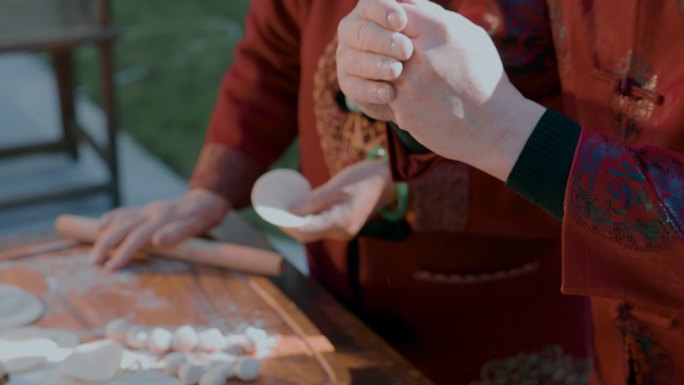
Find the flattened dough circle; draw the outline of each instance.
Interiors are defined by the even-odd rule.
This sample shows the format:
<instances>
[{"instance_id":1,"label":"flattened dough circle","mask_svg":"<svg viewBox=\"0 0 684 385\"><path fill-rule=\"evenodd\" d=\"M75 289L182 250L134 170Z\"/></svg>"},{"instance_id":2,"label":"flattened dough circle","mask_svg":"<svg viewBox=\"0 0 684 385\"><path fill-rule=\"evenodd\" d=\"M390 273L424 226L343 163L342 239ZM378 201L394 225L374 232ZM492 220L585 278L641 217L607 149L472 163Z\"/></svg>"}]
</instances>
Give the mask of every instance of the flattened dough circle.
<instances>
[{"instance_id":1,"label":"flattened dough circle","mask_svg":"<svg viewBox=\"0 0 684 385\"><path fill-rule=\"evenodd\" d=\"M75 332L66 329L52 328L43 328L28 326L7 331L0 333L0 340L17 341L31 339L46 339L54 341L60 348L75 348L80 342L80 338Z\"/></svg>"},{"instance_id":2,"label":"flattened dough circle","mask_svg":"<svg viewBox=\"0 0 684 385\"><path fill-rule=\"evenodd\" d=\"M0 284L0 330L23 326L31 323L37 320L43 315L45 308L44 304L35 296L15 286L3 284Z\"/></svg>"},{"instance_id":3,"label":"flattened dough circle","mask_svg":"<svg viewBox=\"0 0 684 385\"><path fill-rule=\"evenodd\" d=\"M300 200L305 199L311 191L311 187L307 179L299 173L293 170L285 169L275 169L261 176L254 184L251 194L252 205L259 216L266 221L277 226L288 228L298 228L308 223L311 217L295 215L289 211L289 207Z\"/></svg>"}]
</instances>

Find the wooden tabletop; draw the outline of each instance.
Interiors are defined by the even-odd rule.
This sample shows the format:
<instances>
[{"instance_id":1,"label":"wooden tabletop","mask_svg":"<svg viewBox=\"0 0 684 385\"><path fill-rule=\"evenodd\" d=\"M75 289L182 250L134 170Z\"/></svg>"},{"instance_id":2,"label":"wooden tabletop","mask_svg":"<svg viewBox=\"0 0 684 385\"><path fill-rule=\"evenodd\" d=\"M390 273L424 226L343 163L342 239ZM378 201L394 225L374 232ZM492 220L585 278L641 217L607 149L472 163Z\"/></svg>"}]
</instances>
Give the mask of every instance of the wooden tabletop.
<instances>
[{"instance_id":1,"label":"wooden tabletop","mask_svg":"<svg viewBox=\"0 0 684 385\"><path fill-rule=\"evenodd\" d=\"M317 359L322 372L332 372L323 383L384 384L432 384L428 380L360 321L342 307L320 286L288 264L283 275L269 280L259 277L236 274L211 268L198 267L192 269L195 275L194 281L211 279L218 293L229 287L258 294L265 301L259 314L264 314L274 307L288 319L283 324L308 335L320 334L326 337L333 347L319 356L311 354L284 363L277 361L271 366L275 371L280 365L286 373L282 376L291 382L276 381L273 377L260 383L268 384L291 383L309 383L305 378L314 378L312 360ZM55 232L48 232L24 234L0 240L0 261L3 269L16 268L11 272L3 275L0 267L0 281L21 280L15 272L33 259L43 265L40 259L51 253L58 256L78 252L82 254L85 247L60 238ZM234 241L252 246L269 247L263 238L242 220L233 218L225 223L218 233L221 240ZM143 268L147 277L144 282L161 282L166 279L176 279L170 286L186 291L178 278L170 278L162 272L156 272L154 262ZM179 318L194 318L173 320L173 324L196 321L193 308L173 313ZM52 321L48 316L39 325L46 326ZM105 319L107 315L93 315L94 319ZM301 362L301 371L305 373L298 373L296 362ZM180 301L176 306L192 307ZM254 303L252 299L245 297L243 302ZM238 285L244 285L250 290L242 289ZM221 297L215 293L209 297ZM215 317L227 317L217 313ZM335 381L330 380L334 375Z\"/></svg>"}]
</instances>

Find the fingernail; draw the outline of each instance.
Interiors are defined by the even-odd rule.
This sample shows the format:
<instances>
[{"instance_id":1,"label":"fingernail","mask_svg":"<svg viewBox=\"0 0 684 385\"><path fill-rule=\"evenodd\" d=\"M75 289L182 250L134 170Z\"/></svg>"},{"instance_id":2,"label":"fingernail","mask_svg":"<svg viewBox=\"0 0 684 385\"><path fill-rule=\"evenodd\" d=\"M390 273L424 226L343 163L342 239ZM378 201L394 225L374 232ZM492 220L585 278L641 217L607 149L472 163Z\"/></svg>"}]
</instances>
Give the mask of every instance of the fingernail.
<instances>
[{"instance_id":1,"label":"fingernail","mask_svg":"<svg viewBox=\"0 0 684 385\"><path fill-rule=\"evenodd\" d=\"M376 95L380 102L384 102L388 100L389 98L389 93L387 89L381 87L376 90Z\"/></svg>"},{"instance_id":2,"label":"fingernail","mask_svg":"<svg viewBox=\"0 0 684 385\"><path fill-rule=\"evenodd\" d=\"M398 30L402 28L402 23L400 15L397 12L393 11L388 14L387 19L389 25L396 30Z\"/></svg>"},{"instance_id":3,"label":"fingernail","mask_svg":"<svg viewBox=\"0 0 684 385\"><path fill-rule=\"evenodd\" d=\"M402 71L403 67L402 63L398 62L394 62L388 65L388 67L393 77L399 77Z\"/></svg>"}]
</instances>

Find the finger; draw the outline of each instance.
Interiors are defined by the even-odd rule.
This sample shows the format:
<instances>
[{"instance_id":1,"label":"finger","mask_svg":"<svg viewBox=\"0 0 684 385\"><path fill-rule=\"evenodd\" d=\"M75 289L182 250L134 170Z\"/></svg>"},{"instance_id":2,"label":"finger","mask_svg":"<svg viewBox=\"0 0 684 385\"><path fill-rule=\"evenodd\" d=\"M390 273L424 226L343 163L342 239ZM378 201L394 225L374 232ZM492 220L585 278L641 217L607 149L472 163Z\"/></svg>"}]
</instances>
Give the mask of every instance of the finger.
<instances>
[{"instance_id":1,"label":"finger","mask_svg":"<svg viewBox=\"0 0 684 385\"><path fill-rule=\"evenodd\" d=\"M394 114L392 110L388 105L380 104L376 104L358 103L357 105L362 112L368 116L376 120L383 121L396 121Z\"/></svg>"},{"instance_id":2,"label":"finger","mask_svg":"<svg viewBox=\"0 0 684 385\"><path fill-rule=\"evenodd\" d=\"M282 228L280 229L301 243L309 243L318 241L327 237L327 235L333 231L335 225L330 211L326 211L317 215L312 215L305 225L295 229Z\"/></svg>"},{"instance_id":3,"label":"finger","mask_svg":"<svg viewBox=\"0 0 684 385\"><path fill-rule=\"evenodd\" d=\"M403 61L408 60L411 56L413 49L413 45L410 39L402 33L387 30L372 22L360 19L340 23L338 30L338 36L340 40L340 45L347 45L352 48L358 50L367 51L381 55L388 56Z\"/></svg>"},{"instance_id":4,"label":"finger","mask_svg":"<svg viewBox=\"0 0 684 385\"><path fill-rule=\"evenodd\" d=\"M297 202L289 208L290 212L297 215L304 216L304 215L317 214L327 209L336 204L340 203L348 198L348 194L329 184L325 184L311 192L304 200Z\"/></svg>"},{"instance_id":5,"label":"finger","mask_svg":"<svg viewBox=\"0 0 684 385\"><path fill-rule=\"evenodd\" d=\"M395 0L373 0L371 1L360 1L357 7L357 11L360 17L373 22L385 28L400 31L405 27L407 20L406 14L402 7Z\"/></svg>"},{"instance_id":6,"label":"finger","mask_svg":"<svg viewBox=\"0 0 684 385\"><path fill-rule=\"evenodd\" d=\"M104 214L99 218L98 223L98 230L102 230L111 224L118 216L127 214L129 211L129 209L121 207L110 211Z\"/></svg>"},{"instance_id":7,"label":"finger","mask_svg":"<svg viewBox=\"0 0 684 385\"><path fill-rule=\"evenodd\" d=\"M403 67L402 62L393 58L368 52L349 49L339 49L337 57L338 67L346 74L371 80L377 80L392 81L397 79L401 74Z\"/></svg>"},{"instance_id":8,"label":"finger","mask_svg":"<svg viewBox=\"0 0 684 385\"><path fill-rule=\"evenodd\" d=\"M192 217L194 218L181 219L165 225L153 233L151 240L153 246L161 248L170 247L199 234L212 226L212 223L208 223L204 217Z\"/></svg>"},{"instance_id":9,"label":"finger","mask_svg":"<svg viewBox=\"0 0 684 385\"><path fill-rule=\"evenodd\" d=\"M370 80L353 76L344 76L339 79L339 83L342 90L348 97L358 105L369 104L376 104L385 105L394 100L396 93L394 86L389 83L381 81Z\"/></svg>"},{"instance_id":10,"label":"finger","mask_svg":"<svg viewBox=\"0 0 684 385\"><path fill-rule=\"evenodd\" d=\"M312 241L304 238L304 237L300 232L298 228L279 227L280 230L296 241L300 243L309 243L314 241Z\"/></svg>"},{"instance_id":11,"label":"finger","mask_svg":"<svg viewBox=\"0 0 684 385\"><path fill-rule=\"evenodd\" d=\"M135 227L144 222L144 218L137 215L133 215L126 218L113 222L106 230L99 234L91 252L91 262L96 265L102 265L107 258L107 253L122 242L128 233Z\"/></svg>"},{"instance_id":12,"label":"finger","mask_svg":"<svg viewBox=\"0 0 684 385\"><path fill-rule=\"evenodd\" d=\"M146 223L132 231L125 237L125 239L115 251L104 267L107 270L113 271L122 267L127 264L136 252L140 250L145 246L148 245L153 232L161 226L163 222L156 221Z\"/></svg>"},{"instance_id":13,"label":"finger","mask_svg":"<svg viewBox=\"0 0 684 385\"><path fill-rule=\"evenodd\" d=\"M417 38L425 33L433 33L437 31L444 33L448 31L445 24L441 20L443 12L447 12L440 6L429 1L417 0L412 0L412 2L404 4L403 7L405 9L408 19L406 26L401 32L408 38Z\"/></svg>"},{"instance_id":14,"label":"finger","mask_svg":"<svg viewBox=\"0 0 684 385\"><path fill-rule=\"evenodd\" d=\"M297 229L300 241L303 243L308 243L325 239L350 240L354 235L348 232L340 225L342 212L342 206L334 206L334 207L319 214L312 216L306 224Z\"/></svg>"}]
</instances>

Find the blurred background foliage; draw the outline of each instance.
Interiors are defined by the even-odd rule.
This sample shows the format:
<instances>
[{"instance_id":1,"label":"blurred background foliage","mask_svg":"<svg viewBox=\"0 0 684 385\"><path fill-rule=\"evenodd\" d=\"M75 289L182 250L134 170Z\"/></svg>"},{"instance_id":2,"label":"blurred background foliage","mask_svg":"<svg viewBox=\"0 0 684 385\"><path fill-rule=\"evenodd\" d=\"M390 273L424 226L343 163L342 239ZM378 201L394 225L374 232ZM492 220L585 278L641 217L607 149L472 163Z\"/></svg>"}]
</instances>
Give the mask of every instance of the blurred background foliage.
<instances>
[{"instance_id":1,"label":"blurred background foliage","mask_svg":"<svg viewBox=\"0 0 684 385\"><path fill-rule=\"evenodd\" d=\"M214 106L216 95L224 73L232 61L234 47L243 34L243 20L249 5L249 0L111 0L112 19L121 32L115 48L117 98L120 127L129 132L144 146L184 178L189 177L204 139L204 130ZM94 49L82 49L78 51L79 77L79 90L99 102L98 54Z\"/></svg>"}]
</instances>

